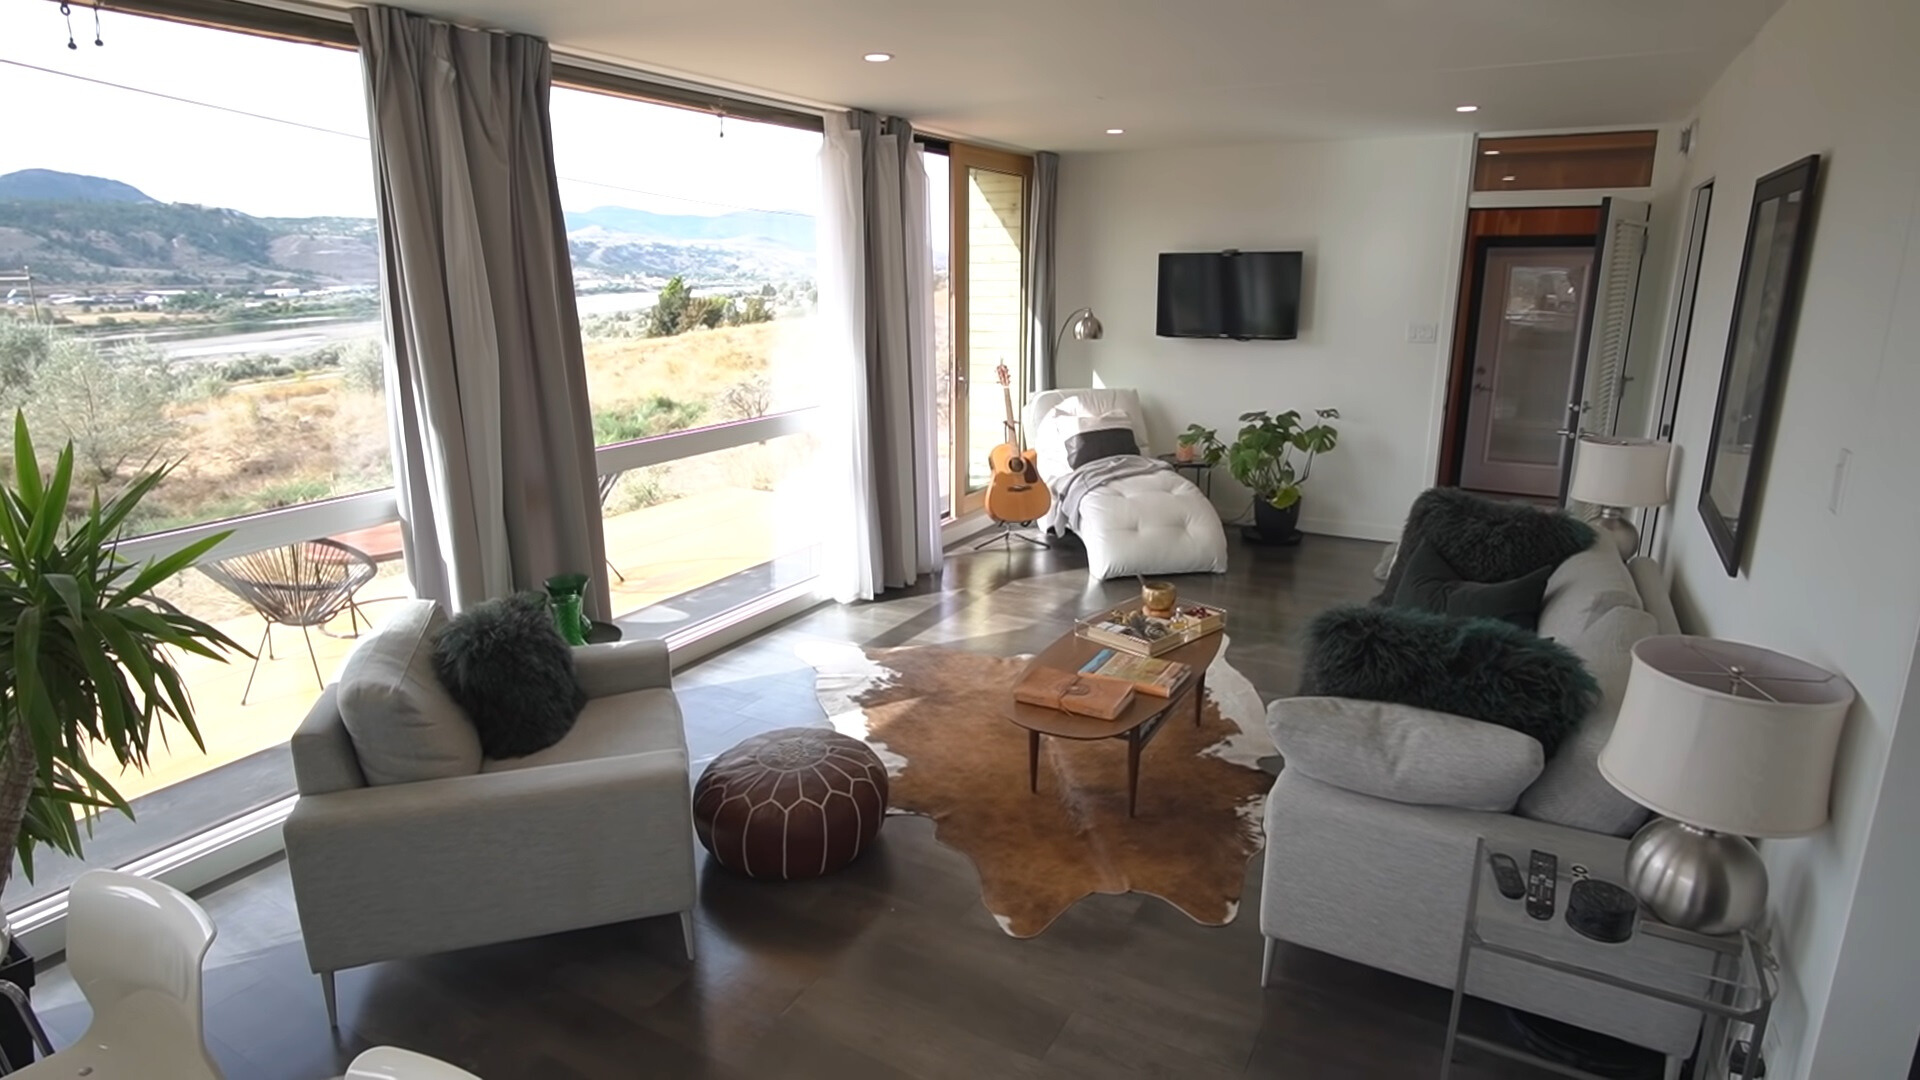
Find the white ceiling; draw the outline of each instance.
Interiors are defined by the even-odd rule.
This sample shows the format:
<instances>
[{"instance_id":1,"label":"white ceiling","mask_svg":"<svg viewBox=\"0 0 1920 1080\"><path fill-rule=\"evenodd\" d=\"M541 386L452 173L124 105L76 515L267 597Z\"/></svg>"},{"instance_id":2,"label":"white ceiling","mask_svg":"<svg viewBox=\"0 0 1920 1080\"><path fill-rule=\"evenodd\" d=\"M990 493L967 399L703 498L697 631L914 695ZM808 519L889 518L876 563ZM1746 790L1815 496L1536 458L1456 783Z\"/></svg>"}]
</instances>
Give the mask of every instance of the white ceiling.
<instances>
[{"instance_id":1,"label":"white ceiling","mask_svg":"<svg viewBox=\"0 0 1920 1080\"><path fill-rule=\"evenodd\" d=\"M1427 132L1508 131L1680 120L1782 0L957 0L735 0L714 4L671 0L426 0L428 11L545 36L558 48L783 96L905 115L930 131L1033 149L1076 150ZM891 64L864 63L869 51L893 52ZM1463 102L1482 106L1470 117L1453 112Z\"/></svg>"}]
</instances>

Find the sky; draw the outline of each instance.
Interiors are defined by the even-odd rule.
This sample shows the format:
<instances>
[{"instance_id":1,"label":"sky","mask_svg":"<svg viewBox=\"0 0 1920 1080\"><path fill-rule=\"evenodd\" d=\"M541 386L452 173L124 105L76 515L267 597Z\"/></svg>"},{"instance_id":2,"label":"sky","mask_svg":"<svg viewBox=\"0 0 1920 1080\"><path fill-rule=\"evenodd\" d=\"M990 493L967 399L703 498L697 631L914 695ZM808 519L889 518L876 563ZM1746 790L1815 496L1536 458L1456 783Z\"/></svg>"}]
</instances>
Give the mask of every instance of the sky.
<instances>
[{"instance_id":1,"label":"sky","mask_svg":"<svg viewBox=\"0 0 1920 1080\"><path fill-rule=\"evenodd\" d=\"M0 174L31 167L107 177L131 184L156 199L232 208L257 216L374 216L374 198L360 62L352 51L180 25L108 10L101 17L102 48L93 45L93 9L74 3L72 21L77 50L67 48L67 23L56 4L40 0L0 0L0 96L8 115L0 134ZM711 115L556 87L552 99L552 119L562 202L569 211L616 205L675 214L713 214L748 208L812 214L818 205L817 133L739 120L720 122ZM184 102L82 81L73 75L189 100Z\"/></svg>"}]
</instances>

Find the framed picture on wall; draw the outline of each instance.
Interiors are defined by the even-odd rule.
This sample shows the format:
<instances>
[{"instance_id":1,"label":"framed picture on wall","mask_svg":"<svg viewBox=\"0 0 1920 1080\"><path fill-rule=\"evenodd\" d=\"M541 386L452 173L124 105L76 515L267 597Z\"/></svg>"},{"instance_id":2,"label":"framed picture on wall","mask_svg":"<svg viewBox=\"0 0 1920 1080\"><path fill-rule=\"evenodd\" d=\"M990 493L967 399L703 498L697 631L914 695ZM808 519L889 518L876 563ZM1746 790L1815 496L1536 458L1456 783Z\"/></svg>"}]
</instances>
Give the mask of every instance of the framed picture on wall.
<instances>
[{"instance_id":1,"label":"framed picture on wall","mask_svg":"<svg viewBox=\"0 0 1920 1080\"><path fill-rule=\"evenodd\" d=\"M1698 506L1728 575L1737 576L1750 542L1811 242L1813 204L1820 157L1812 155L1758 179L1755 188Z\"/></svg>"}]
</instances>

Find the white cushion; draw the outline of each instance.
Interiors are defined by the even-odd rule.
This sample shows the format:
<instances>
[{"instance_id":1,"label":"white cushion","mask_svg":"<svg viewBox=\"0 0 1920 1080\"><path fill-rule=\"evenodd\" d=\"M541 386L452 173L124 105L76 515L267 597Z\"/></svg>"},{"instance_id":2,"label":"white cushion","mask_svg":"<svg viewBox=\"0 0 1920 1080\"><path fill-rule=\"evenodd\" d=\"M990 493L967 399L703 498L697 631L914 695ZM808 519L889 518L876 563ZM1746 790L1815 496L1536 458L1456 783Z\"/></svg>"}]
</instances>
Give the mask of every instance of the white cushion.
<instances>
[{"instance_id":1,"label":"white cushion","mask_svg":"<svg viewBox=\"0 0 1920 1080\"><path fill-rule=\"evenodd\" d=\"M338 684L338 708L365 777L370 785L394 784L472 774L480 770L482 752L477 731L439 682L430 661L434 642L447 620L436 602L411 600L401 603L378 629L362 640L344 664Z\"/></svg>"},{"instance_id":2,"label":"white cushion","mask_svg":"<svg viewBox=\"0 0 1920 1080\"><path fill-rule=\"evenodd\" d=\"M662 688L652 688L590 699L565 738L543 750L517 758L485 761L480 771L490 773L520 770L548 765L594 760L660 750L686 751L682 716L673 691Z\"/></svg>"},{"instance_id":3,"label":"white cushion","mask_svg":"<svg viewBox=\"0 0 1920 1080\"><path fill-rule=\"evenodd\" d=\"M1096 427L1110 426L1122 416L1132 428L1141 454L1150 455L1145 423L1137 392L1130 389L1101 389L1044 390L1034 395L1026 407L1025 424L1029 445L1037 452L1037 468L1049 485L1068 472L1065 444L1067 437L1082 430L1081 421L1093 420Z\"/></svg>"},{"instance_id":4,"label":"white cushion","mask_svg":"<svg viewBox=\"0 0 1920 1080\"><path fill-rule=\"evenodd\" d=\"M1548 580L1537 630L1539 636L1555 640L1571 648L1577 638L1609 610L1616 607L1642 608L1639 592L1616 547L1602 536L1595 544L1563 561Z\"/></svg>"},{"instance_id":5,"label":"white cushion","mask_svg":"<svg viewBox=\"0 0 1920 1080\"><path fill-rule=\"evenodd\" d=\"M1123 576L1189 573L1224 573L1227 568L1227 544L1219 514L1205 494L1186 479L1169 470L1118 480L1087 494L1080 504L1080 535L1086 547L1090 574L1098 580Z\"/></svg>"}]
</instances>

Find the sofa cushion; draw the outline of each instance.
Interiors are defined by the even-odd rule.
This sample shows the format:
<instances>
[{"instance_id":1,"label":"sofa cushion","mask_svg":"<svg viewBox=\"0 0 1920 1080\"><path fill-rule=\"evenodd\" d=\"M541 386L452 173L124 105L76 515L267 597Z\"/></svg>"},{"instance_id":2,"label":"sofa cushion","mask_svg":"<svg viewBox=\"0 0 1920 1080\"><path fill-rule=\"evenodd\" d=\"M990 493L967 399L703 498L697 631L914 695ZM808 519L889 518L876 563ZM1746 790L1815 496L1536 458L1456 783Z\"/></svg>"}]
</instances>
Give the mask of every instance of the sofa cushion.
<instances>
[{"instance_id":1,"label":"sofa cushion","mask_svg":"<svg viewBox=\"0 0 1920 1080\"><path fill-rule=\"evenodd\" d=\"M1481 583L1465 580L1429 543L1421 542L1409 558L1391 606L1459 617L1480 617L1500 620L1530 631L1535 629L1547 583L1554 568L1544 566L1517 578L1503 582Z\"/></svg>"},{"instance_id":2,"label":"sofa cushion","mask_svg":"<svg viewBox=\"0 0 1920 1080\"><path fill-rule=\"evenodd\" d=\"M1522 795L1516 812L1525 817L1617 836L1628 836L1648 818L1650 812L1609 784L1597 769L1597 758L1610 736L1623 697L1631 662L1630 648L1636 641L1659 632L1656 616L1634 607L1618 606L1604 612L1591 626L1567 643L1597 681L1601 694L1600 702L1553 754L1540 778Z\"/></svg>"},{"instance_id":3,"label":"sofa cushion","mask_svg":"<svg viewBox=\"0 0 1920 1080\"><path fill-rule=\"evenodd\" d=\"M363 639L347 660L338 679L339 711L369 785L395 784L478 773L483 756L477 732L435 676L431 658L433 642L447 621L436 603L424 599L401 602L383 625Z\"/></svg>"},{"instance_id":4,"label":"sofa cushion","mask_svg":"<svg viewBox=\"0 0 1920 1080\"><path fill-rule=\"evenodd\" d=\"M558 631L545 594L529 591L476 604L452 618L437 638L433 651L434 672L477 730L484 755L489 758L519 757L550 747L567 735L587 698L575 674L572 649Z\"/></svg>"},{"instance_id":5,"label":"sofa cushion","mask_svg":"<svg viewBox=\"0 0 1920 1080\"><path fill-rule=\"evenodd\" d=\"M589 699L565 737L543 750L520 757L485 761L480 771L488 773L511 771L664 750L687 752L682 716L673 691L655 688Z\"/></svg>"},{"instance_id":6,"label":"sofa cushion","mask_svg":"<svg viewBox=\"0 0 1920 1080\"><path fill-rule=\"evenodd\" d=\"M1562 646L1501 622L1484 619L1456 619L1407 609L1349 606L1326 611L1310 624L1300 693L1304 696L1328 695L1399 703L1507 726L1539 740L1550 759L1560 739L1586 717L1600 693L1576 656Z\"/></svg>"},{"instance_id":7,"label":"sofa cushion","mask_svg":"<svg viewBox=\"0 0 1920 1080\"><path fill-rule=\"evenodd\" d=\"M1510 811L1523 791L1539 776L1545 761L1539 741L1501 725L1396 704L1331 697L1279 699L1268 710L1270 731L1288 770L1349 790L1400 802L1500 812Z\"/></svg>"},{"instance_id":8,"label":"sofa cushion","mask_svg":"<svg viewBox=\"0 0 1920 1080\"><path fill-rule=\"evenodd\" d=\"M1536 633L1571 645L1606 612L1616 607L1642 608L1639 591L1612 543L1598 543L1569 557L1557 566L1547 583Z\"/></svg>"},{"instance_id":9,"label":"sofa cushion","mask_svg":"<svg viewBox=\"0 0 1920 1080\"><path fill-rule=\"evenodd\" d=\"M1543 566L1553 566L1592 544L1595 534L1591 526L1563 512L1544 510L1531 504L1499 502L1451 488L1433 488L1419 495L1410 510L1400 542L1402 556L1392 568L1375 604L1391 604L1410 554L1425 540L1468 581L1495 582L1514 579Z\"/></svg>"}]
</instances>

